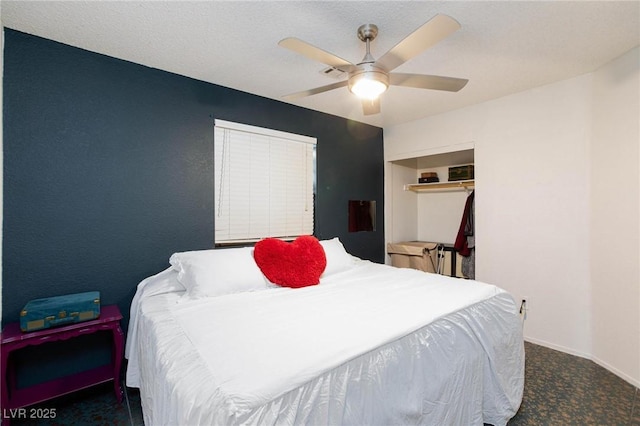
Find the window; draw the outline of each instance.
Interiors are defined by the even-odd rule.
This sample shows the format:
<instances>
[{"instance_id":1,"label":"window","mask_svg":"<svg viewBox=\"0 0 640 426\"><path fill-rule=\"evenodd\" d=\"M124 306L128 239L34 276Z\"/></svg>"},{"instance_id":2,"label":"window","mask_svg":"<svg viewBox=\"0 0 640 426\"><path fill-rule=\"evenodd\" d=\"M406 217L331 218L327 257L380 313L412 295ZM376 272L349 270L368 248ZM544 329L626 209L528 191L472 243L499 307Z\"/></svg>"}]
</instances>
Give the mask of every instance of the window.
<instances>
[{"instance_id":1,"label":"window","mask_svg":"<svg viewBox=\"0 0 640 426\"><path fill-rule=\"evenodd\" d=\"M316 139L309 137L219 120L215 120L214 143L214 183L215 244L237 243L255 241L265 237L294 238L299 235L313 235L314 211L315 164Z\"/></svg>"}]
</instances>

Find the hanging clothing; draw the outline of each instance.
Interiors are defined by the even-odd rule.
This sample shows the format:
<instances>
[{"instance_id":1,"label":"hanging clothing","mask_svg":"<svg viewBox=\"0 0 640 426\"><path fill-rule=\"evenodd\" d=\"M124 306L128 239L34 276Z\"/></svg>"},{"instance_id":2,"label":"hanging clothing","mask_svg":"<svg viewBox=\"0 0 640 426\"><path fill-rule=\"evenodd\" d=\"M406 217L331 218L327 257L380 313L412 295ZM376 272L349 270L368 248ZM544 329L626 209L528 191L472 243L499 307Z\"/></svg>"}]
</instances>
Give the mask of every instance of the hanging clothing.
<instances>
[{"instance_id":1,"label":"hanging clothing","mask_svg":"<svg viewBox=\"0 0 640 426\"><path fill-rule=\"evenodd\" d=\"M471 279L475 279L475 243L474 206L474 197L475 191L472 191L470 195L467 198L460 226L454 245L454 249L463 257L462 262L462 272L465 277Z\"/></svg>"},{"instance_id":2,"label":"hanging clothing","mask_svg":"<svg viewBox=\"0 0 640 426\"><path fill-rule=\"evenodd\" d=\"M454 248L461 256L470 256L470 248L468 245L467 236L473 236L474 230L473 208L474 195L475 191L472 191L470 195L467 197L459 230L454 244Z\"/></svg>"}]
</instances>

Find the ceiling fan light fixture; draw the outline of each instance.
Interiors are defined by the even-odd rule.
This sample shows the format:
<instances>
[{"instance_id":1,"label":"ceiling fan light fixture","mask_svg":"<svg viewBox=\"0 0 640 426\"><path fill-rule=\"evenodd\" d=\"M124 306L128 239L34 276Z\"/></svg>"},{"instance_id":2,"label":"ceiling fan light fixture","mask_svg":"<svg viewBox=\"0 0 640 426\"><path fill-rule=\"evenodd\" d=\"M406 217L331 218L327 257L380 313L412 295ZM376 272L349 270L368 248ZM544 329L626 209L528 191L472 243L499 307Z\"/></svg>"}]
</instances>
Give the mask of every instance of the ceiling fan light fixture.
<instances>
[{"instance_id":1,"label":"ceiling fan light fixture","mask_svg":"<svg viewBox=\"0 0 640 426\"><path fill-rule=\"evenodd\" d=\"M350 89L352 93L353 93L360 98L363 99L373 100L378 98L383 92L387 90L387 86L382 82L375 79L370 79L362 78L357 81Z\"/></svg>"},{"instance_id":2,"label":"ceiling fan light fixture","mask_svg":"<svg viewBox=\"0 0 640 426\"><path fill-rule=\"evenodd\" d=\"M361 99L376 100L382 93L386 91L389 85L389 79L387 73L370 64L364 64L363 70L355 73L349 78L349 90Z\"/></svg>"}]
</instances>

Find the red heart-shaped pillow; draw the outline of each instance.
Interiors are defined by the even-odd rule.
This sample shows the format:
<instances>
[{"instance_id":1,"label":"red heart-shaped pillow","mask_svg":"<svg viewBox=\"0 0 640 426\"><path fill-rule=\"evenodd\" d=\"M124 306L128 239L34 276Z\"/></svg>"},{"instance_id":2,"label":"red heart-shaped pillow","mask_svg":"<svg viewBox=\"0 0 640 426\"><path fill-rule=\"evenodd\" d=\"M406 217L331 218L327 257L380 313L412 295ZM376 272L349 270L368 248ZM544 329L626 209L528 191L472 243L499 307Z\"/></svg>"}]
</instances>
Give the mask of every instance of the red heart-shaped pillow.
<instances>
[{"instance_id":1,"label":"red heart-shaped pillow","mask_svg":"<svg viewBox=\"0 0 640 426\"><path fill-rule=\"evenodd\" d=\"M318 284L321 275L326 267L326 258L324 250L318 240L312 236L301 236L290 243L274 238L265 238L254 245L254 258L261 271L270 282L281 286L297 288Z\"/></svg>"}]
</instances>

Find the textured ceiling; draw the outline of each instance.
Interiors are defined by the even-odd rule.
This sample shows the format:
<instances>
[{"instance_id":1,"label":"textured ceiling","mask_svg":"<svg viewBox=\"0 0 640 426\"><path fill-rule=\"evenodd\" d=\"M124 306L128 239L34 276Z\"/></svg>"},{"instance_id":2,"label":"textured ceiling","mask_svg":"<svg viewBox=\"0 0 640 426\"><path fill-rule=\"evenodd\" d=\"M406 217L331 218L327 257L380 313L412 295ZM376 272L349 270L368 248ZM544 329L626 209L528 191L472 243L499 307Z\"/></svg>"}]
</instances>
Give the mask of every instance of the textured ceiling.
<instances>
[{"instance_id":1,"label":"textured ceiling","mask_svg":"<svg viewBox=\"0 0 640 426\"><path fill-rule=\"evenodd\" d=\"M286 37L296 37L357 64L364 55L364 44L357 38L356 31L361 24L372 23L379 27L379 35L372 43L372 54L378 58L406 36L436 14L447 14L459 22L463 28L393 71L469 78L467 86L457 93L396 87L392 87L381 97L382 113L364 117L359 101L344 88L292 101L296 105L384 127L459 108L589 72L640 44L640 1L551 1L495 1L444 1L385 2L343 1L267 1L251 2L229 1L2 1L1 10L3 26L96 52L281 101L283 95L332 83L336 81L319 73L325 66L278 46L278 41Z\"/></svg>"}]
</instances>

